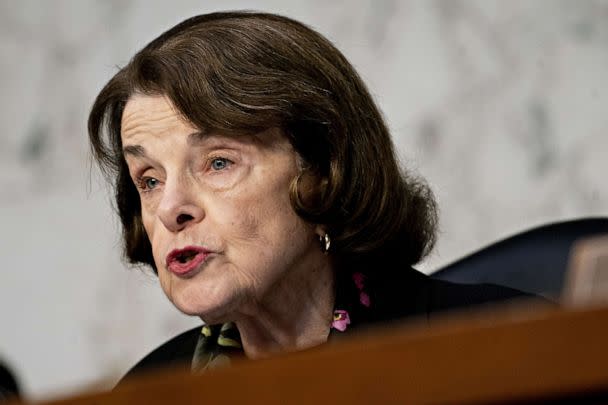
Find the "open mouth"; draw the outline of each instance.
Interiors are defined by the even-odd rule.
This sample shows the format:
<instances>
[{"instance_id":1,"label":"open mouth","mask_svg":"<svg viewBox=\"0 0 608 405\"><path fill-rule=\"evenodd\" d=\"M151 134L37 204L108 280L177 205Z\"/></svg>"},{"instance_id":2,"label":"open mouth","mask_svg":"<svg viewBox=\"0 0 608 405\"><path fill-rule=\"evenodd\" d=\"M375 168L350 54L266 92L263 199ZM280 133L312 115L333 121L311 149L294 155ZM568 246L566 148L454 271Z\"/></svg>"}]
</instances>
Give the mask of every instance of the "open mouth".
<instances>
[{"instance_id":1,"label":"open mouth","mask_svg":"<svg viewBox=\"0 0 608 405\"><path fill-rule=\"evenodd\" d=\"M188 251L180 253L176 256L176 260L180 263L186 263L194 258L194 257L199 253L193 250L188 250Z\"/></svg>"},{"instance_id":2,"label":"open mouth","mask_svg":"<svg viewBox=\"0 0 608 405\"><path fill-rule=\"evenodd\" d=\"M178 275L185 275L194 271L205 261L211 252L201 247L195 246L189 246L182 249L175 249L168 254L166 258L166 266L168 270Z\"/></svg>"}]
</instances>

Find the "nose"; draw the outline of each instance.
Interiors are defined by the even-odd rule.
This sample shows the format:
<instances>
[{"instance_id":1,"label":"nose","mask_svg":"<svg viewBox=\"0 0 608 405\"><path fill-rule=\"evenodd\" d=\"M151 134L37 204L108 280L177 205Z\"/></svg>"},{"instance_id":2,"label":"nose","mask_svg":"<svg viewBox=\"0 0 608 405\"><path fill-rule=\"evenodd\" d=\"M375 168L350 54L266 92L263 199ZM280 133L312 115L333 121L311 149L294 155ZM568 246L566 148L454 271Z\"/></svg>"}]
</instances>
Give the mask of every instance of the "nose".
<instances>
[{"instance_id":1,"label":"nose","mask_svg":"<svg viewBox=\"0 0 608 405\"><path fill-rule=\"evenodd\" d=\"M178 232L190 226L199 222L203 219L205 214L199 199L196 198L197 194L194 186L185 179L177 179L173 180L167 180L164 187L162 196L157 209L157 215L166 228L172 232Z\"/></svg>"}]
</instances>

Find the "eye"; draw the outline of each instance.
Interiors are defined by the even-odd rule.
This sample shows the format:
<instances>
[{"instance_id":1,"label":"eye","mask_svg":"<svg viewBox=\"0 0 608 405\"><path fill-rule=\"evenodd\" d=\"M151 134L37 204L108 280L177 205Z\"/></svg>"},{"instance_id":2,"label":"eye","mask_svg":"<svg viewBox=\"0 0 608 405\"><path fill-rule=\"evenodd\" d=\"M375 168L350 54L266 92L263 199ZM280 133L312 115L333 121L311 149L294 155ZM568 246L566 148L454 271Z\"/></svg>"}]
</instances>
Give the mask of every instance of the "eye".
<instances>
[{"instance_id":1,"label":"eye","mask_svg":"<svg viewBox=\"0 0 608 405\"><path fill-rule=\"evenodd\" d=\"M156 187L157 186L159 182L157 179L153 178L146 178L144 181L144 183L148 189L152 189Z\"/></svg>"},{"instance_id":2,"label":"eye","mask_svg":"<svg viewBox=\"0 0 608 405\"><path fill-rule=\"evenodd\" d=\"M160 182L158 179L151 177L141 177L137 179L137 184L140 189L145 192L150 191L154 189L158 186Z\"/></svg>"},{"instance_id":3,"label":"eye","mask_svg":"<svg viewBox=\"0 0 608 405\"><path fill-rule=\"evenodd\" d=\"M229 165L233 163L233 162L228 159L219 157L217 158L213 158L211 161L211 169L215 171L218 171L226 169Z\"/></svg>"}]
</instances>

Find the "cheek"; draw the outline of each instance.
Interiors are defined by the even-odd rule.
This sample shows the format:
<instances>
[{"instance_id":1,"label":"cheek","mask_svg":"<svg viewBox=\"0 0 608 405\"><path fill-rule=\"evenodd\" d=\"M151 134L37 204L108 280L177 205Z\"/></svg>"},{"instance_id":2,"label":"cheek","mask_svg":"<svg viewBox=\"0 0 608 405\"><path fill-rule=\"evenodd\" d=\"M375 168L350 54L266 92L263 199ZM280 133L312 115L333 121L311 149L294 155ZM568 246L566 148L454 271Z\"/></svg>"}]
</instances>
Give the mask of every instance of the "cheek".
<instances>
[{"instance_id":1,"label":"cheek","mask_svg":"<svg viewBox=\"0 0 608 405\"><path fill-rule=\"evenodd\" d=\"M159 247L161 246L161 242L159 239L161 233L155 232L156 228L155 217L142 210L142 223L147 236L151 244L153 256L157 267L160 271L160 269L164 263L159 256L160 252Z\"/></svg>"},{"instance_id":2,"label":"cheek","mask_svg":"<svg viewBox=\"0 0 608 405\"><path fill-rule=\"evenodd\" d=\"M255 250L252 252L247 249L247 255L256 262L262 261L267 262L273 257L280 258L301 249L302 245L314 231L312 227L307 225L295 212L292 207L286 190L268 192L253 199L248 199L234 207L229 228L233 240L244 246ZM280 250L285 254L277 254Z\"/></svg>"},{"instance_id":3,"label":"cheek","mask_svg":"<svg viewBox=\"0 0 608 405\"><path fill-rule=\"evenodd\" d=\"M142 217L142 221L146 227L149 226L149 221L153 218L157 208L159 195L155 195L142 197L140 195L140 208Z\"/></svg>"},{"instance_id":4,"label":"cheek","mask_svg":"<svg viewBox=\"0 0 608 405\"><path fill-rule=\"evenodd\" d=\"M277 182L255 186L243 190L232 198L230 221L231 229L235 232L235 237L255 241L260 244L265 244L269 243L292 227L295 222L299 220L292 207L289 198L287 184Z\"/></svg>"}]
</instances>

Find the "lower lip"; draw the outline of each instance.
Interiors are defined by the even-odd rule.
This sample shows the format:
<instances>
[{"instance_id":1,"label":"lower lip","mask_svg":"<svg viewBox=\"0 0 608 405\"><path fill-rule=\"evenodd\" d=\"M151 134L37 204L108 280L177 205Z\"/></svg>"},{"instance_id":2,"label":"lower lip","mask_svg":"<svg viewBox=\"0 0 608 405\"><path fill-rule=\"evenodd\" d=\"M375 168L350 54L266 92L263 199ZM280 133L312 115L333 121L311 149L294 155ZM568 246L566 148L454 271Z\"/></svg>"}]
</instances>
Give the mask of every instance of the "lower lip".
<instances>
[{"instance_id":1,"label":"lower lip","mask_svg":"<svg viewBox=\"0 0 608 405\"><path fill-rule=\"evenodd\" d=\"M184 276L189 275L199 268L207 259L209 257L209 253L198 253L194 258L189 261L185 263L181 263L177 261L174 261L168 265L168 270L175 274L180 276Z\"/></svg>"}]
</instances>

